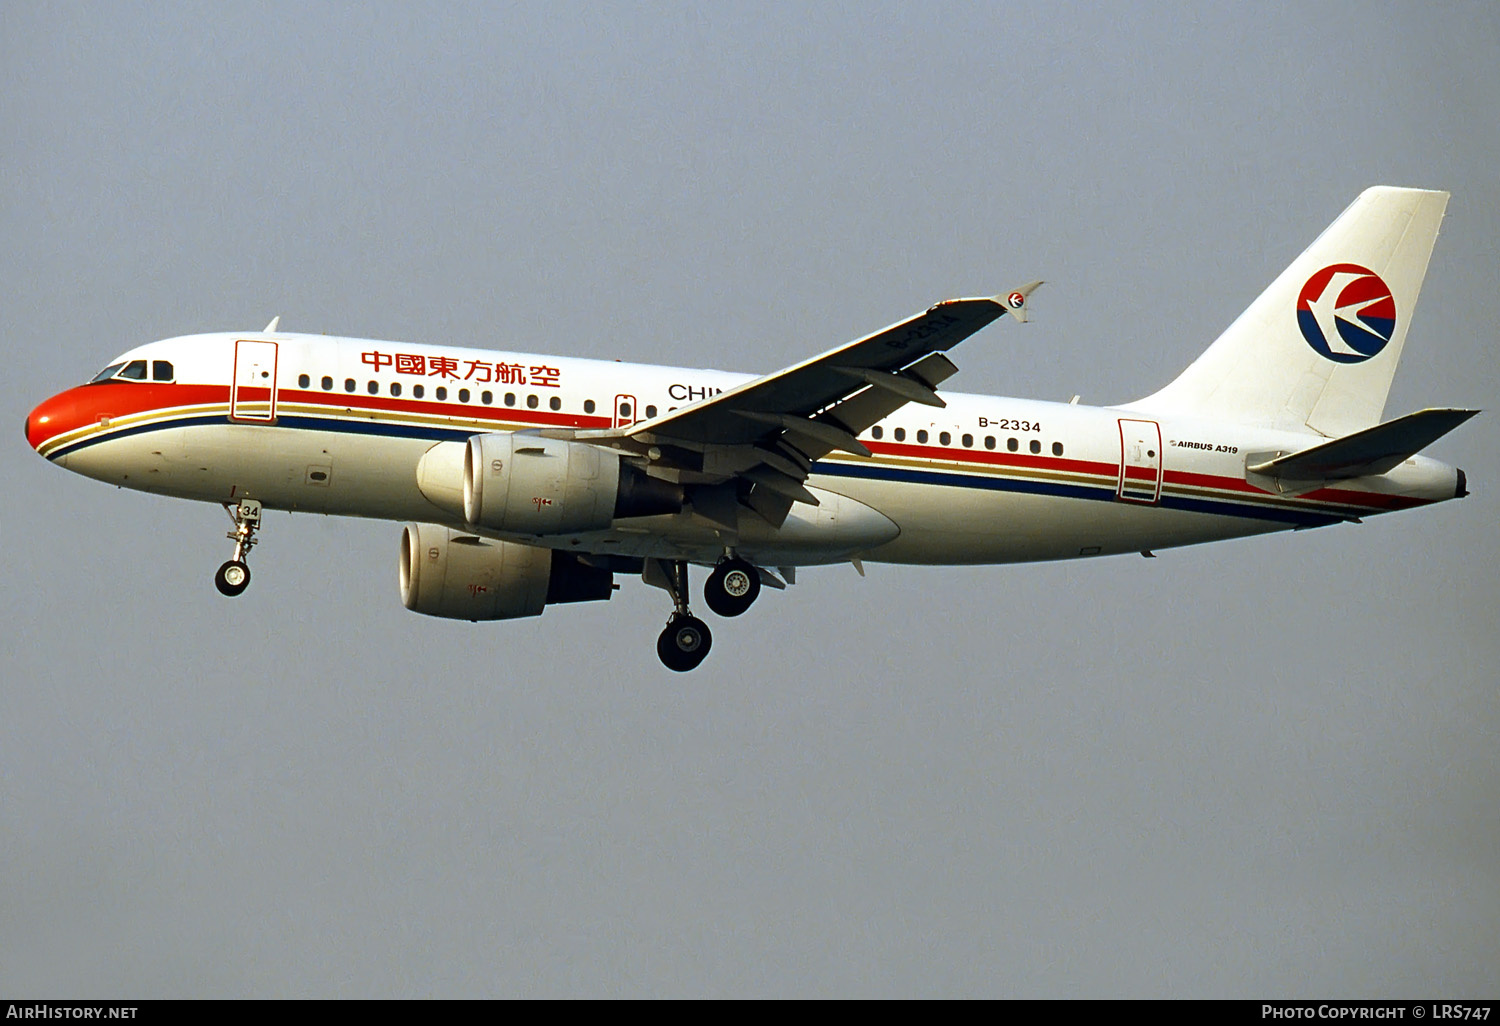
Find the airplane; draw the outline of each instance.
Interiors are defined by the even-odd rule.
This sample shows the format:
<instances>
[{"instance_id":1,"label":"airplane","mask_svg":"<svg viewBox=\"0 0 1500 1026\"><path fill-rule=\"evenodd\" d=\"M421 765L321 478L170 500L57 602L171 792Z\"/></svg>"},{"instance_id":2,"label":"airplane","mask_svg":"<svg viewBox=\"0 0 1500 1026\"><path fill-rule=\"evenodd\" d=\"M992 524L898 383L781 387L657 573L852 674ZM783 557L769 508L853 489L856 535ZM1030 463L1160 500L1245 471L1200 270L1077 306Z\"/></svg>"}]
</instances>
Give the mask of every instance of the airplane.
<instances>
[{"instance_id":1,"label":"airplane","mask_svg":"<svg viewBox=\"0 0 1500 1026\"><path fill-rule=\"evenodd\" d=\"M540 615L547 605L609 599L625 574L667 591L674 608L656 646L663 665L677 672L698 667L711 648L711 629L689 609L689 565L708 569L703 599L722 618L746 613L764 588L785 589L800 567L847 563L988 564L1109 556L1346 522L1468 495L1465 473L1418 453L1479 411L1441 408L1380 420L1449 195L1445 192L1376 186L1363 192L1187 369L1154 395L1113 407L937 392L958 369L946 353L1000 317L1026 322L1036 281L998 296L949 300L858 340L766 376L423 344L280 332L278 316L262 331L189 335L145 344L115 357L89 382L46 399L27 416L24 434L39 455L71 471L121 487L223 505L232 522L233 555L214 576L222 595L239 596L251 580L247 560L267 509L404 521L398 569L405 608L432 616L482 622Z\"/></svg>"}]
</instances>

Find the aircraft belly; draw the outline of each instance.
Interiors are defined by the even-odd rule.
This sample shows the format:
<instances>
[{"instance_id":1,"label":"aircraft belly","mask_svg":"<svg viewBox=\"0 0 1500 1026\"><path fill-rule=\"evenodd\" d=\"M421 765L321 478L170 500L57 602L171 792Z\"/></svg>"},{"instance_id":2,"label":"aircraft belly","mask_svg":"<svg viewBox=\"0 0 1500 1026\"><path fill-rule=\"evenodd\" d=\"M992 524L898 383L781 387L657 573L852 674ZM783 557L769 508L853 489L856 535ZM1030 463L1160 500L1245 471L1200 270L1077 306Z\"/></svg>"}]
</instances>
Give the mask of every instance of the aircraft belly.
<instances>
[{"instance_id":1,"label":"aircraft belly","mask_svg":"<svg viewBox=\"0 0 1500 1026\"><path fill-rule=\"evenodd\" d=\"M927 484L844 480L839 485L857 499L885 513L902 529L898 538L867 554L871 561L920 564L975 564L1037 561L1114 554L1183 545L1284 529L1288 524L1120 502L1111 495L1087 499Z\"/></svg>"},{"instance_id":2,"label":"aircraft belly","mask_svg":"<svg viewBox=\"0 0 1500 1026\"><path fill-rule=\"evenodd\" d=\"M416 489L415 465L432 442L418 439L366 439L322 431L227 423L165 429L97 441L66 456L68 469L112 484L188 499L220 503L244 496L259 499L267 508L397 520L442 521L446 517Z\"/></svg>"},{"instance_id":3,"label":"aircraft belly","mask_svg":"<svg viewBox=\"0 0 1500 1026\"><path fill-rule=\"evenodd\" d=\"M58 462L72 471L97 480L122 487L171 495L178 495L182 448L182 430L171 430L142 435L123 435L103 439L59 458Z\"/></svg>"},{"instance_id":4,"label":"aircraft belly","mask_svg":"<svg viewBox=\"0 0 1500 1026\"><path fill-rule=\"evenodd\" d=\"M896 523L879 511L844 494L819 488L809 488L821 503L815 507L802 503L794 504L785 522L778 528L773 528L763 519L746 511L741 512L737 552L746 558L768 565L841 561L855 555L871 551L896 539L900 532Z\"/></svg>"},{"instance_id":5,"label":"aircraft belly","mask_svg":"<svg viewBox=\"0 0 1500 1026\"><path fill-rule=\"evenodd\" d=\"M885 515L845 495L813 488L820 505L794 504L781 528L774 528L756 513L742 507L732 528L686 510L677 514L616 521L609 530L548 537L543 543L565 550L716 563L728 549L760 565L814 565L840 562L873 550L895 538L900 529Z\"/></svg>"}]
</instances>

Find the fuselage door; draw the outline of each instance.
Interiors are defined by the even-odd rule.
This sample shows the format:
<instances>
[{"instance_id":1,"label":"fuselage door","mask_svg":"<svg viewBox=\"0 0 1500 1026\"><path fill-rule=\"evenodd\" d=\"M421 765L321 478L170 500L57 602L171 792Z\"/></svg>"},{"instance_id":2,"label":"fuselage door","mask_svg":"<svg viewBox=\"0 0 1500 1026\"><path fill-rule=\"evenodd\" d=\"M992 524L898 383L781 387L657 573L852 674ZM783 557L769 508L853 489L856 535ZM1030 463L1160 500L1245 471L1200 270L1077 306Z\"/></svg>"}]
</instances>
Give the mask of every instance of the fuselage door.
<instances>
[{"instance_id":1,"label":"fuselage door","mask_svg":"<svg viewBox=\"0 0 1500 1026\"><path fill-rule=\"evenodd\" d=\"M230 418L236 420L272 423L276 416L278 343L273 342L241 339L236 341L230 403Z\"/></svg>"},{"instance_id":2,"label":"fuselage door","mask_svg":"<svg viewBox=\"0 0 1500 1026\"><path fill-rule=\"evenodd\" d=\"M1162 479L1162 451L1159 425L1153 421L1120 419L1119 423L1122 451L1117 497L1123 501L1152 504L1159 502Z\"/></svg>"},{"instance_id":3,"label":"fuselage door","mask_svg":"<svg viewBox=\"0 0 1500 1026\"><path fill-rule=\"evenodd\" d=\"M633 395L615 395L612 417L612 426L617 429L629 426L638 419L637 401Z\"/></svg>"}]
</instances>

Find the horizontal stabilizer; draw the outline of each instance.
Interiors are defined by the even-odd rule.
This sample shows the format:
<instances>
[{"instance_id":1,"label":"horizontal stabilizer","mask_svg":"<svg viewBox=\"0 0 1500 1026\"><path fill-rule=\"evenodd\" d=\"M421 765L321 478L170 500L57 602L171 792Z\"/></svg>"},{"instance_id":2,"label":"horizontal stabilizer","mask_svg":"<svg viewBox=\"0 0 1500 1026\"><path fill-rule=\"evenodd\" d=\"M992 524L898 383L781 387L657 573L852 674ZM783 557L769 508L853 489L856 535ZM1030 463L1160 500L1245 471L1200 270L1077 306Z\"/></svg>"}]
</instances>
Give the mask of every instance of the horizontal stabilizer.
<instances>
[{"instance_id":1,"label":"horizontal stabilizer","mask_svg":"<svg viewBox=\"0 0 1500 1026\"><path fill-rule=\"evenodd\" d=\"M1449 409L1427 409L1288 455L1247 467L1250 472L1285 480L1302 481L1338 480L1386 473L1479 412L1475 410Z\"/></svg>"}]
</instances>

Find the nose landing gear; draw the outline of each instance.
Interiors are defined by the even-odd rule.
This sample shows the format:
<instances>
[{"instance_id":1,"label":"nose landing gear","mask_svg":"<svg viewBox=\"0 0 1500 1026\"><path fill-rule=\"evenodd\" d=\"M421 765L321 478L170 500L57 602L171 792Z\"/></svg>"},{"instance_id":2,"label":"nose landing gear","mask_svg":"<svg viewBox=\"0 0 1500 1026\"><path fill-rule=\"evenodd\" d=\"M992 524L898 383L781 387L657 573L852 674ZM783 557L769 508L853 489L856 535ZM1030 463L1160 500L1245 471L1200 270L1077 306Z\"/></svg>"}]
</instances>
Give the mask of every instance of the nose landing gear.
<instances>
[{"instance_id":1,"label":"nose landing gear","mask_svg":"<svg viewBox=\"0 0 1500 1026\"><path fill-rule=\"evenodd\" d=\"M250 570L246 562L249 552L255 544L255 533L261 524L262 505L258 500L244 499L236 503L223 503L236 528L225 536L236 543L232 559L222 564L215 575L215 585L219 592L228 597L238 596L247 588L250 581Z\"/></svg>"},{"instance_id":2,"label":"nose landing gear","mask_svg":"<svg viewBox=\"0 0 1500 1026\"><path fill-rule=\"evenodd\" d=\"M658 640L657 649L660 659L667 668L677 672L689 671L698 666L708 654L712 643L712 635L707 625L701 620L691 615L687 602L688 588L687 565L685 561L677 560L670 563L667 579L668 590L673 598L675 609Z\"/></svg>"}]
</instances>

